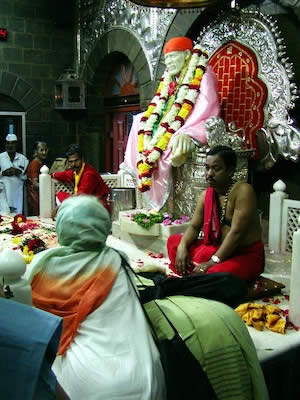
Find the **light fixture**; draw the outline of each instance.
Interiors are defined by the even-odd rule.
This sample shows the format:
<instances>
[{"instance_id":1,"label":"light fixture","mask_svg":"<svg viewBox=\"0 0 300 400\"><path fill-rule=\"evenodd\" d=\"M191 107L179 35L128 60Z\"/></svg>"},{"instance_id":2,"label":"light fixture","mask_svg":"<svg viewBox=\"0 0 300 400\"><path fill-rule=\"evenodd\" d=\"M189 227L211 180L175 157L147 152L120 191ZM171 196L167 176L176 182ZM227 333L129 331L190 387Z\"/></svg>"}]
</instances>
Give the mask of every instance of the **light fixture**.
<instances>
[{"instance_id":1,"label":"light fixture","mask_svg":"<svg viewBox=\"0 0 300 400\"><path fill-rule=\"evenodd\" d=\"M86 107L85 103L86 97L86 90L85 81L78 79L78 78L73 69L67 69L59 78L55 83L55 87L54 108L63 110L80 109L85 109Z\"/></svg>"}]
</instances>

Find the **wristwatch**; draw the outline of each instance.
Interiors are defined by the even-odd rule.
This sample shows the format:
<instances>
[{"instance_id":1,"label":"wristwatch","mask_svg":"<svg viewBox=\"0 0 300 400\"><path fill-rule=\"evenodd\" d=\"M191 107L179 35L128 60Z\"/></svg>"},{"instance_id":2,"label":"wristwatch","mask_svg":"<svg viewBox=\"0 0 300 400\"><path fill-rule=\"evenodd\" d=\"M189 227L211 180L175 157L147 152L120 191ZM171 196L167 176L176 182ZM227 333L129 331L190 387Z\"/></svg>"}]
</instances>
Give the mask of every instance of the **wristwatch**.
<instances>
[{"instance_id":1,"label":"wristwatch","mask_svg":"<svg viewBox=\"0 0 300 400\"><path fill-rule=\"evenodd\" d=\"M211 256L211 261L212 259L213 263L220 263L221 262L220 258L216 255L215 254Z\"/></svg>"}]
</instances>

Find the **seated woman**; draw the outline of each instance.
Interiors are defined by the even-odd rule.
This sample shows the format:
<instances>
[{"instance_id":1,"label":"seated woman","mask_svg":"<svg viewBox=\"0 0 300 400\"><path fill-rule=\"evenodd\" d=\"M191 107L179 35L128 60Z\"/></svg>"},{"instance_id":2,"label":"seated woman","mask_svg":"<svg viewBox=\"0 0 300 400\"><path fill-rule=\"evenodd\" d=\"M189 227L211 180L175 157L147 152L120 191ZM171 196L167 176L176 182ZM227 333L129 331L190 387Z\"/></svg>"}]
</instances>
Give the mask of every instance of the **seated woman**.
<instances>
[{"instance_id":1,"label":"seated woman","mask_svg":"<svg viewBox=\"0 0 300 400\"><path fill-rule=\"evenodd\" d=\"M111 221L108 212L95 197L83 195L67 198L59 209L56 226L60 247L47 250L36 255L25 277L31 281L33 303L37 307L62 317L64 320L58 355L53 368L58 380L72 400L82 399L97 400L125 399L136 400L156 400L165 399L165 382L159 354L153 340L137 297L122 265L122 259L120 253L104 244L111 229Z\"/></svg>"}]
</instances>

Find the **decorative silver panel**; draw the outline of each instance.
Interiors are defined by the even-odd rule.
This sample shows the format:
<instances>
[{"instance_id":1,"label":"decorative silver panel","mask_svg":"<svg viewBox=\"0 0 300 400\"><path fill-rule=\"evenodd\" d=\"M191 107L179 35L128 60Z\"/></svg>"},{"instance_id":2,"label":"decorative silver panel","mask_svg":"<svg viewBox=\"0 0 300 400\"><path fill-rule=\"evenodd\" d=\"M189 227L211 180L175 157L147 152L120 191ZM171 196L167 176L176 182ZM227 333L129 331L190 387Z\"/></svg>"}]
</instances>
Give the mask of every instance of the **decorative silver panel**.
<instances>
[{"instance_id":1,"label":"decorative silver panel","mask_svg":"<svg viewBox=\"0 0 300 400\"><path fill-rule=\"evenodd\" d=\"M151 75L151 79L154 79L164 39L171 23L176 13L176 9L160 9L156 8L139 6L127 0L107 0L104 5L100 8L100 2L95 0L82 0L79 2L80 14L80 22L81 62L85 64L90 53L101 36L110 30L118 28L124 29L130 32L136 37L144 51L148 62Z\"/></svg>"},{"instance_id":2,"label":"decorative silver panel","mask_svg":"<svg viewBox=\"0 0 300 400\"><path fill-rule=\"evenodd\" d=\"M198 40L202 48L206 49L211 57L224 43L233 40L237 41L252 49L257 56L259 67L258 77L266 84L268 91L268 97L265 109L265 118L263 128L259 133L265 143L267 150L261 162L264 168L270 168L280 155L297 162L300 152L300 132L289 117L288 110L294 107L295 103L299 96L296 85L291 82L294 75L293 67L285 53L285 45L275 21L270 16L263 14L256 10L243 9L241 10L232 10L231 14L226 17L220 17L200 33Z\"/></svg>"},{"instance_id":3,"label":"decorative silver panel","mask_svg":"<svg viewBox=\"0 0 300 400\"><path fill-rule=\"evenodd\" d=\"M207 188L205 163L206 161L206 155L209 148L207 147L203 147L197 149L187 161L184 165L178 168L172 168L173 180L173 193L171 193L171 199L169 199L168 210L172 209L176 215L187 215L192 217L196 206L197 201L201 192ZM240 150L235 150L237 155L237 162L236 171L233 177L234 182L240 180L247 181L248 177L248 161L252 155L253 151L238 149Z\"/></svg>"},{"instance_id":4,"label":"decorative silver panel","mask_svg":"<svg viewBox=\"0 0 300 400\"><path fill-rule=\"evenodd\" d=\"M205 174L206 148L198 148L186 162L183 166L176 168L172 168L173 180L173 193L171 194L173 201L173 210L176 215L187 215L192 218L201 190L202 191L207 188L207 184Z\"/></svg>"}]
</instances>

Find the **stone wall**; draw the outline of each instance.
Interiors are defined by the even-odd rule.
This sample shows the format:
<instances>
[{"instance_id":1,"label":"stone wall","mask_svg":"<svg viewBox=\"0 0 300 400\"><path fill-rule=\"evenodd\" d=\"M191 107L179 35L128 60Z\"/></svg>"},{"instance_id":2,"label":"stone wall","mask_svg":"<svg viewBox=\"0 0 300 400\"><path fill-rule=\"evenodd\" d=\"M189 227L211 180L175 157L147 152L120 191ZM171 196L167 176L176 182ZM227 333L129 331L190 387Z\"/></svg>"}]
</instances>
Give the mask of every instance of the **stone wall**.
<instances>
[{"instance_id":1,"label":"stone wall","mask_svg":"<svg viewBox=\"0 0 300 400\"><path fill-rule=\"evenodd\" d=\"M62 2L43 0L0 0L0 27L8 30L8 40L0 42L0 85L1 111L13 111L10 104L12 100L18 104L18 111L26 111L26 140L27 156L31 159L31 150L33 142L37 140L44 140L49 144L51 160L63 151L66 144L75 140L76 124L73 117L66 117L54 109L54 83L64 71L67 68L73 67L74 59L74 30L75 22L74 8L75 0Z\"/></svg>"}]
</instances>

